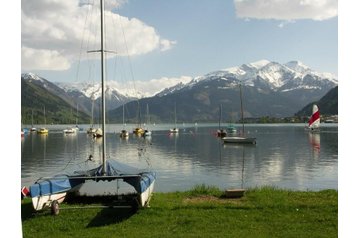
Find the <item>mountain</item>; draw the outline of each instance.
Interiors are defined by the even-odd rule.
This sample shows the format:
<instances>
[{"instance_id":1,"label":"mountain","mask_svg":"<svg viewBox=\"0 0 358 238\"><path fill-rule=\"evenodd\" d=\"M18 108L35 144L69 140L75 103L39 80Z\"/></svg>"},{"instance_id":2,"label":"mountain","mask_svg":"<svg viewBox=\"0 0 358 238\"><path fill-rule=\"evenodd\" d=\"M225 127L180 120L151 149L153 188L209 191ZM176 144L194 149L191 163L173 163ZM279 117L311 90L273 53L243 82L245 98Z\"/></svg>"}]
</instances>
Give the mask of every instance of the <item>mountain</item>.
<instances>
[{"instance_id":1,"label":"mountain","mask_svg":"<svg viewBox=\"0 0 358 238\"><path fill-rule=\"evenodd\" d=\"M338 86L337 86L332 89L325 95L319 100L315 102L312 102L307 105L295 114L297 116L310 116L312 112L312 108L313 104L317 104L319 108L321 116L322 115L338 115Z\"/></svg>"},{"instance_id":2,"label":"mountain","mask_svg":"<svg viewBox=\"0 0 358 238\"><path fill-rule=\"evenodd\" d=\"M31 124L32 116L33 115L34 124L45 124L44 111L44 107L46 112L46 123L49 124L53 123L70 124L76 124L77 104L63 90L52 83L36 75L30 73L21 75L21 106L22 124ZM78 123L89 123L89 116L79 109L78 114Z\"/></svg>"},{"instance_id":3,"label":"mountain","mask_svg":"<svg viewBox=\"0 0 358 238\"><path fill-rule=\"evenodd\" d=\"M105 93L106 101L106 108L109 110L116 108L128 102L135 100L139 97L143 96L139 93L137 93L133 90L121 88L114 82L108 81L106 87ZM101 84L97 83L97 84L84 82L80 83L54 83L59 87L69 94L74 95L79 94L79 95L83 94L87 99L93 99L95 102L95 112L98 112L98 106L101 102Z\"/></svg>"},{"instance_id":4,"label":"mountain","mask_svg":"<svg viewBox=\"0 0 358 238\"><path fill-rule=\"evenodd\" d=\"M292 116L306 105L321 98L330 90L339 84L333 74L317 72L299 61L293 61L283 64L266 60L254 62L212 72L205 75L193 78L185 82L179 82L174 86L161 90L158 94L145 98L140 95L147 95L147 92L133 92L128 89L113 82L108 82L106 87L106 102L108 113L107 117L110 122L121 123L122 115L122 105L125 104L126 120L137 123L139 115L145 113L147 103L150 110L151 122L174 122L174 104L177 104L177 118L179 122L213 122L218 121L219 105L223 104L223 121L238 121L240 113L239 85L242 85L244 111L245 118L272 117L287 117ZM100 84L79 83L75 84L61 83L53 84L47 81L45 90L57 96L74 107L76 103L81 111L89 115L91 114L92 98L94 101L95 109L94 116L99 115L100 95ZM39 76L28 74L22 77L37 78Z\"/></svg>"},{"instance_id":5,"label":"mountain","mask_svg":"<svg viewBox=\"0 0 358 238\"><path fill-rule=\"evenodd\" d=\"M301 108L311 102L318 100L331 89L339 84L332 74L315 72L301 62L297 61L292 61L285 64L281 64L264 60L252 63L217 71L195 78L187 84L179 84L173 87L165 89L153 97L140 99L139 102L141 112L145 111L146 103L150 108L150 117L157 122L174 122L174 102L177 106L177 120L180 122L197 122L202 121L213 122L218 121L219 107L221 103L223 106L223 121L231 122L239 120L240 110L239 85L242 84L244 115L246 118L251 117L255 118L264 116L275 117L285 117L292 116ZM130 121L138 121L138 102L131 102L126 104L126 118ZM116 122L116 118L121 118L122 107L109 111L109 116L113 122Z\"/></svg>"}]
</instances>

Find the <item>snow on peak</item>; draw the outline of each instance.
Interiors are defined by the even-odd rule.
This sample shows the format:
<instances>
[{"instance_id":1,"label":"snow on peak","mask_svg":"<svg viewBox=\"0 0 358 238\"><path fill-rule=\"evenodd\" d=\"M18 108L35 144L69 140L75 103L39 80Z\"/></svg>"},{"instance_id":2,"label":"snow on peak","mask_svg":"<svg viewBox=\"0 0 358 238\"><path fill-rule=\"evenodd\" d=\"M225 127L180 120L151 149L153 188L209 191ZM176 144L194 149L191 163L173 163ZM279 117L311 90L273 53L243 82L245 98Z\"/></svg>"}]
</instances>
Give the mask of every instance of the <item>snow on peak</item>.
<instances>
[{"instance_id":1,"label":"snow on peak","mask_svg":"<svg viewBox=\"0 0 358 238\"><path fill-rule=\"evenodd\" d=\"M21 77L27 80L40 80L41 82L41 78L37 75L33 73L29 72L30 73L25 73L21 74Z\"/></svg>"},{"instance_id":2,"label":"snow on peak","mask_svg":"<svg viewBox=\"0 0 358 238\"><path fill-rule=\"evenodd\" d=\"M300 73L305 74L311 72L312 70L307 66L301 62L299 61L291 61L285 64L284 65L290 69Z\"/></svg>"},{"instance_id":3,"label":"snow on peak","mask_svg":"<svg viewBox=\"0 0 358 238\"><path fill-rule=\"evenodd\" d=\"M247 64L248 66L255 67L253 68L259 69L269 64L270 63L271 63L270 61L263 59L264 60L260 60L252 63Z\"/></svg>"}]
</instances>

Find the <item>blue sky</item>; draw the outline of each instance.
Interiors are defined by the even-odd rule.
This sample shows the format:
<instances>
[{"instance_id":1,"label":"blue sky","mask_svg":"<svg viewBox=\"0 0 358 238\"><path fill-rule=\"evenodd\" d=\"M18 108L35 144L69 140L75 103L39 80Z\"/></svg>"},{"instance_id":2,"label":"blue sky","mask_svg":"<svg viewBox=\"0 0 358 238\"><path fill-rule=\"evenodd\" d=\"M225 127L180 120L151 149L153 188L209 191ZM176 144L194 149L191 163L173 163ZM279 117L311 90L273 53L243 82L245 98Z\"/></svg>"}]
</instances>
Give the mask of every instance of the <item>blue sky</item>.
<instances>
[{"instance_id":1,"label":"blue sky","mask_svg":"<svg viewBox=\"0 0 358 238\"><path fill-rule=\"evenodd\" d=\"M141 68L149 66L146 72L153 77L167 76L174 77L182 74L194 76L204 74L214 70L243 64L263 59L271 60L283 63L293 60L299 60L315 69L333 73L337 75L338 51L338 32L337 17L321 21L307 19L289 23L284 20L243 19L236 16L233 0L191 1L163 1L156 1L137 1L129 2L123 9L123 14L132 17L137 17L156 28L161 36L177 41L175 46L169 51L162 52L158 54L149 54L137 61ZM285 24L282 28L279 24Z\"/></svg>"},{"instance_id":2,"label":"blue sky","mask_svg":"<svg viewBox=\"0 0 358 238\"><path fill-rule=\"evenodd\" d=\"M168 0L109 0L107 3L112 12L111 16L107 15L110 23L116 17L123 16L121 23L127 39L133 76L136 81L165 80L181 80L183 76L190 77L198 76L214 71L264 59L284 63L293 60L299 60L316 71L333 73L338 76L338 33L337 0L273 0L269 1L257 0L184 0L180 1ZM83 30L82 26L85 18L85 10L72 0L53 2L49 0L27 0L22 3L22 72L33 72L52 81L73 81L78 70L79 50ZM114 62L110 59L107 67L111 68ZM86 76L80 76L79 81L86 81ZM88 0L80 0L82 7Z\"/></svg>"}]
</instances>

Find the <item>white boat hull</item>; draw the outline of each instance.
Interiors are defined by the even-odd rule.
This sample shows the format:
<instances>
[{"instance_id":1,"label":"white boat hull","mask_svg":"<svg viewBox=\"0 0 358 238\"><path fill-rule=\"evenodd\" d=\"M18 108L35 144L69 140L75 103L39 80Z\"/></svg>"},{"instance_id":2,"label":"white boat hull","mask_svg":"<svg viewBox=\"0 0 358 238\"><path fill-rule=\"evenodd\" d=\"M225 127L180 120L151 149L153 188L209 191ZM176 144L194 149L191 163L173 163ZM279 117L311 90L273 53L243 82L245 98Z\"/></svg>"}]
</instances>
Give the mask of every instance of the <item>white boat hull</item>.
<instances>
[{"instance_id":1,"label":"white boat hull","mask_svg":"<svg viewBox=\"0 0 358 238\"><path fill-rule=\"evenodd\" d=\"M149 205L149 203L152 193L154 189L154 187L155 181L153 181L149 187L143 192L140 195L140 206L143 207L148 207Z\"/></svg>"},{"instance_id":2,"label":"white boat hull","mask_svg":"<svg viewBox=\"0 0 358 238\"><path fill-rule=\"evenodd\" d=\"M222 139L224 143L231 143L248 144L256 144L256 138L237 137L223 137Z\"/></svg>"},{"instance_id":3,"label":"white boat hull","mask_svg":"<svg viewBox=\"0 0 358 238\"><path fill-rule=\"evenodd\" d=\"M45 208L46 207L50 207L53 201L57 201L58 203L62 203L64 200L66 196L67 192L63 192L63 193L52 194L35 197L32 198L32 200L33 208L37 211L39 211Z\"/></svg>"}]
</instances>

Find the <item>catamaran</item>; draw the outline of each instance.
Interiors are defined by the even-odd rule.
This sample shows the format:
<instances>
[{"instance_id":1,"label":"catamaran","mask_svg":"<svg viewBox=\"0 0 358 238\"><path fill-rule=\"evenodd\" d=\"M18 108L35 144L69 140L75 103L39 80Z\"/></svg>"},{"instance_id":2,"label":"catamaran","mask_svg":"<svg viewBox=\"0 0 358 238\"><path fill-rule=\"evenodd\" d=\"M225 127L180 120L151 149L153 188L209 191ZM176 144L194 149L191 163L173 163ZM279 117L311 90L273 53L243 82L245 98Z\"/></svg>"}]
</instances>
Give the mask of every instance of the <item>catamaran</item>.
<instances>
[{"instance_id":1,"label":"catamaran","mask_svg":"<svg viewBox=\"0 0 358 238\"><path fill-rule=\"evenodd\" d=\"M22 188L22 195L31 197L33 208L37 211L50 207L53 214L57 215L59 212L59 204L64 201L68 193L78 191L85 182L92 180L97 181L103 181L122 180L132 186L136 190L135 202L135 206L142 207L149 205L149 201L154 188L156 177L156 173L152 171L138 169L121 163L113 159L109 160L106 156L106 129L105 124L106 120L105 115L105 62L106 64L105 55L106 51L104 48L104 0L100 0L101 18L101 49L95 52L100 52L101 56L101 79L102 87L101 91L102 97L102 127L101 129L103 133L102 142L102 158L101 165L92 169L81 171L75 171L70 174L59 174L49 177L39 179L32 185L28 188Z\"/></svg>"},{"instance_id":2,"label":"catamaran","mask_svg":"<svg viewBox=\"0 0 358 238\"><path fill-rule=\"evenodd\" d=\"M312 132L319 132L320 128L320 114L318 106L315 103L312 108L312 114L309 120L308 125L308 129Z\"/></svg>"}]
</instances>

